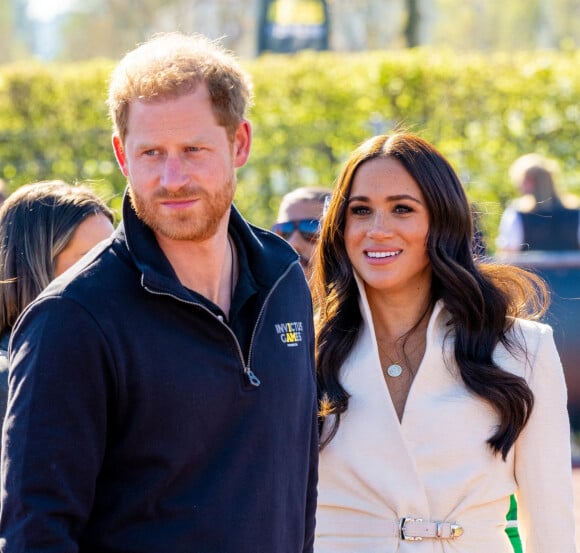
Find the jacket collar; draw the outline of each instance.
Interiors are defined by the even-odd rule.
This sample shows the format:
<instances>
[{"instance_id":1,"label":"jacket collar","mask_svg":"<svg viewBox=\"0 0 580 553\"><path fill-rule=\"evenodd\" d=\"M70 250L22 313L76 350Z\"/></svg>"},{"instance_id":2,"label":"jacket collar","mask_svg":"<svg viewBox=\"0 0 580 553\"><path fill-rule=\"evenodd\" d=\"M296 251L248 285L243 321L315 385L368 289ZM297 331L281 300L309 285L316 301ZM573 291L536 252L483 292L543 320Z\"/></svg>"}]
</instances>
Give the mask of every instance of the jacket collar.
<instances>
[{"instance_id":1,"label":"jacket collar","mask_svg":"<svg viewBox=\"0 0 580 553\"><path fill-rule=\"evenodd\" d=\"M126 192L123 201L123 219L116 231L116 238L125 244L134 263L140 272L143 286L158 292L168 293L191 302L191 294L179 281L171 265L159 245L152 230L138 217ZM235 206L232 205L228 230L238 249L242 249L255 282L258 288L270 288L273 284L291 264L298 262L298 254L283 240L269 231L251 225L245 221ZM197 261L192 258L192 264Z\"/></svg>"}]
</instances>

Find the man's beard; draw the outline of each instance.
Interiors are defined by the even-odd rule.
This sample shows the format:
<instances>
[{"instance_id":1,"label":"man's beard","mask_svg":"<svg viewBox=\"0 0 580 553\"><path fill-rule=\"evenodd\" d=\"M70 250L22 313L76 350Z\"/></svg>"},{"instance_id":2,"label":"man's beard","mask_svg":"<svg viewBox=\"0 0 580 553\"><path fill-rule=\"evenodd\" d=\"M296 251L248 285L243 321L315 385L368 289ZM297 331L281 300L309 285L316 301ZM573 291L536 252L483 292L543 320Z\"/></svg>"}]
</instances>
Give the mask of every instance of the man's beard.
<instances>
[{"instance_id":1,"label":"man's beard","mask_svg":"<svg viewBox=\"0 0 580 553\"><path fill-rule=\"evenodd\" d=\"M230 178L223 187L214 192L209 192L204 189L193 186L185 187L173 194L160 188L151 198L144 198L140 196L129 185L129 195L133 206L139 218L155 232L171 240L198 241L204 241L215 235L220 223L231 208L235 190L235 178ZM191 199L195 198L202 204L197 206L172 213L166 210L162 212L158 205L158 201L169 200Z\"/></svg>"}]
</instances>

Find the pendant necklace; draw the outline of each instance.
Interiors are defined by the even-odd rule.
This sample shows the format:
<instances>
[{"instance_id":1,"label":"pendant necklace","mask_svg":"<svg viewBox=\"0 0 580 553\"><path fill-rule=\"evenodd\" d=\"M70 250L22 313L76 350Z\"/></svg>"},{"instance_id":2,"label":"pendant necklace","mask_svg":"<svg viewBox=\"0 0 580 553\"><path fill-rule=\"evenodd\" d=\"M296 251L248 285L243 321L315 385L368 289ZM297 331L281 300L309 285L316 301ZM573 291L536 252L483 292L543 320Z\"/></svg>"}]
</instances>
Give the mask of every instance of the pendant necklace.
<instances>
[{"instance_id":1,"label":"pendant necklace","mask_svg":"<svg viewBox=\"0 0 580 553\"><path fill-rule=\"evenodd\" d=\"M396 378L400 376L403 372L403 367L400 361L395 362L381 349L386 357L390 363L386 369L387 374L391 377Z\"/></svg>"},{"instance_id":2,"label":"pendant necklace","mask_svg":"<svg viewBox=\"0 0 580 553\"><path fill-rule=\"evenodd\" d=\"M389 364L384 370L389 377L396 378L400 377L408 368L411 372L412 377L415 373L412 369L412 360L417 352L424 347L425 342L423 337L416 346L406 356L404 345L401 354L401 359L404 358L407 364L407 369L403 364L402 360L398 361L394 361L386 352L381 345L380 341L377 338L377 344L385 359L386 358Z\"/></svg>"},{"instance_id":3,"label":"pendant necklace","mask_svg":"<svg viewBox=\"0 0 580 553\"><path fill-rule=\"evenodd\" d=\"M404 370L402 365L400 361L396 362L391 359L389 355L385 352L377 338L377 343L380 350L387 359L389 363L390 363L386 369L386 373L391 377L396 378L402 374Z\"/></svg>"},{"instance_id":4,"label":"pendant necklace","mask_svg":"<svg viewBox=\"0 0 580 553\"><path fill-rule=\"evenodd\" d=\"M388 364L383 370L390 378L398 378L405 373L405 378L414 378L416 370L419 366L425 352L426 342L426 335L423 323L427 314L425 314L413 329L409 332L398 338L393 344L391 349L397 354L400 360L393 360L389 354L384 350L378 337L376 337L376 342L383 358L387 360ZM397 347L400 343L401 347Z\"/></svg>"},{"instance_id":5,"label":"pendant necklace","mask_svg":"<svg viewBox=\"0 0 580 553\"><path fill-rule=\"evenodd\" d=\"M398 377L402 374L403 370L403 369L399 363L393 363L387 367L387 374L392 377Z\"/></svg>"}]
</instances>

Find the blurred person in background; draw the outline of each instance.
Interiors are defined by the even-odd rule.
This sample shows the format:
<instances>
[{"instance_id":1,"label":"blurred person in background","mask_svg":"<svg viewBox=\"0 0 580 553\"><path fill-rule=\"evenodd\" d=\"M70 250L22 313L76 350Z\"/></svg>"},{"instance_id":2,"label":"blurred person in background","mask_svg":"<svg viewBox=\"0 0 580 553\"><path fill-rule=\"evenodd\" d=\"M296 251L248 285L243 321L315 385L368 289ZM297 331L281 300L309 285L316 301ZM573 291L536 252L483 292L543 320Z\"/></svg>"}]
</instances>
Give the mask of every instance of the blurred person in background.
<instances>
[{"instance_id":1,"label":"blurred person in background","mask_svg":"<svg viewBox=\"0 0 580 553\"><path fill-rule=\"evenodd\" d=\"M559 174L556 162L536 153L531 153L520 157L510 167L510 176L521 195L507 206L500 220L496 245L499 252L512 252L533 250L556 251L578 250L580 246L580 212L577 199L569 195L560 197L555 182L555 175Z\"/></svg>"},{"instance_id":2,"label":"blurred person in background","mask_svg":"<svg viewBox=\"0 0 580 553\"><path fill-rule=\"evenodd\" d=\"M283 196L279 208L277 218L272 230L291 244L300 256L300 263L308 280L311 275L311 260L318 239L320 222L326 200L330 197L332 190L321 187L300 187L289 192Z\"/></svg>"},{"instance_id":3,"label":"blurred person in background","mask_svg":"<svg viewBox=\"0 0 580 553\"><path fill-rule=\"evenodd\" d=\"M56 180L34 183L22 186L9 196L0 208L0 411L2 419L6 410L6 401L8 389L8 346L11 330L17 318L28 305L53 279L61 274L98 243L108 237L113 231L114 214L101 199L86 186L73 185Z\"/></svg>"}]
</instances>

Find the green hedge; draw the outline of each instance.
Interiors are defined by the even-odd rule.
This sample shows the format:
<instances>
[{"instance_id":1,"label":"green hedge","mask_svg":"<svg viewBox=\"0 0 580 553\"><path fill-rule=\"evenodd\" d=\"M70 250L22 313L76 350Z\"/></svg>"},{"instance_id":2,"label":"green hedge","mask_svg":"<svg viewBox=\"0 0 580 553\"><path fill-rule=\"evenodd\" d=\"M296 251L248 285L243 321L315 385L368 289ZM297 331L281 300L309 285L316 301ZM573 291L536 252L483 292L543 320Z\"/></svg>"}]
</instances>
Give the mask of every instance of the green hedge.
<instances>
[{"instance_id":1,"label":"green hedge","mask_svg":"<svg viewBox=\"0 0 580 553\"><path fill-rule=\"evenodd\" d=\"M561 186L571 192L580 192L580 152L576 145L580 115L580 52L541 52L495 55L414 49L405 51L350 54L302 52L296 55L271 55L244 62L254 77L256 102L251 114L255 141L249 163L240 171L237 204L250 220L266 227L271 223L282 193L299 185L331 185L345 156L363 139L402 124L435 143L451 160L464 181L471 199L479 206L490 243L495 235L498 219L505 202L515 194L506 176L510 163L521 154L536 150L559 160L562 167ZM0 67L0 175L14 188L26 182L43 179L88 180L117 208L125 183L115 164L110 144L110 126L105 105L107 78L114 63L109 60L62 65L20 64Z\"/></svg>"}]
</instances>

